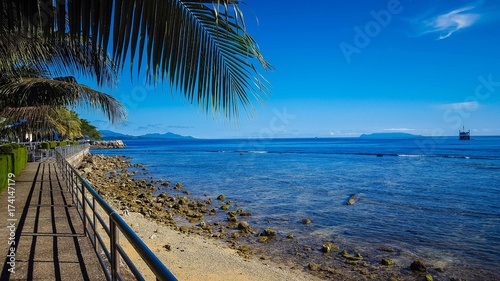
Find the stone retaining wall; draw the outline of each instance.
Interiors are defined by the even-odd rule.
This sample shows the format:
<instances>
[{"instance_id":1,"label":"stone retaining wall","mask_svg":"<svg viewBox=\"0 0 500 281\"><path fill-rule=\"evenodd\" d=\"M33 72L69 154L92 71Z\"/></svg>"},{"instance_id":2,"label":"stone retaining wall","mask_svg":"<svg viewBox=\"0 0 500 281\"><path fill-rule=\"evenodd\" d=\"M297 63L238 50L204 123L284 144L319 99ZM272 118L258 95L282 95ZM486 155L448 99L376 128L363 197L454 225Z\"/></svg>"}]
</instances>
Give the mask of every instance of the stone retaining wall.
<instances>
[{"instance_id":1,"label":"stone retaining wall","mask_svg":"<svg viewBox=\"0 0 500 281\"><path fill-rule=\"evenodd\" d=\"M89 152L89 148L87 148L83 150L70 156L67 158L66 159L70 164L72 166L75 168L79 167L85 155L87 155L91 152Z\"/></svg>"}]
</instances>

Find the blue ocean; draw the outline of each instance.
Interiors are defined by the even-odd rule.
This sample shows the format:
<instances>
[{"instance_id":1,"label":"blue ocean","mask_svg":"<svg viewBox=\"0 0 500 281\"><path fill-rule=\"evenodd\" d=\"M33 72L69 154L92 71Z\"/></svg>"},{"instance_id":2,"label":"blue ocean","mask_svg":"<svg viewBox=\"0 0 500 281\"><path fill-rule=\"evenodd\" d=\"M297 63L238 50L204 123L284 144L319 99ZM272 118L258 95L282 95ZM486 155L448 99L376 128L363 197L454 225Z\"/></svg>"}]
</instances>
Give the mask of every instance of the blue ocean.
<instances>
[{"instance_id":1,"label":"blue ocean","mask_svg":"<svg viewBox=\"0 0 500 281\"><path fill-rule=\"evenodd\" d=\"M280 233L294 233L297 238L311 244L315 241L332 241L344 245L351 245L367 255L376 246L385 245L401 250L401 259L421 258L438 269L442 277L458 276L470 280L500 280L500 137L475 137L469 141L459 141L456 137L442 138L422 137L404 139L340 138L248 140L125 140L126 147L118 150L97 150L92 153L130 156L132 163L144 163L152 177L183 183L194 197L215 196L222 194L252 214L250 223L262 228L272 225ZM358 201L352 205L345 204L352 194L358 194ZM308 226L299 222L305 217L313 223Z\"/></svg>"}]
</instances>

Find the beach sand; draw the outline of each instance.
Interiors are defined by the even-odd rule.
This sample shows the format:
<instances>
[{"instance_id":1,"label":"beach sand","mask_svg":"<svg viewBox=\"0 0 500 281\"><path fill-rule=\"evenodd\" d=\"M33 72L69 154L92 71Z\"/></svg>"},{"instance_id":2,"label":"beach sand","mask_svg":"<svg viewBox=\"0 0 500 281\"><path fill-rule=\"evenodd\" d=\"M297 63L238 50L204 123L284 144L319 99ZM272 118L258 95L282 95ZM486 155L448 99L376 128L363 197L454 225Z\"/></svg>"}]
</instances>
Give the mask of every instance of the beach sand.
<instances>
[{"instance_id":1,"label":"beach sand","mask_svg":"<svg viewBox=\"0 0 500 281\"><path fill-rule=\"evenodd\" d=\"M222 241L204 238L200 236L184 234L168 227L159 225L155 222L148 219L139 213L131 212L127 215L122 215L123 219L132 227L137 234L175 276L179 280L235 280L247 281L252 280L320 280L319 278L298 269L292 269L288 266L277 264L270 260L261 260L256 257L246 259L238 255L236 250L230 248ZM130 246L125 243L124 249L133 261L141 259ZM138 263L141 270L149 272L146 265L142 263ZM146 275L147 280L154 280L154 275ZM165 249L165 245L170 245L170 250Z\"/></svg>"}]
</instances>

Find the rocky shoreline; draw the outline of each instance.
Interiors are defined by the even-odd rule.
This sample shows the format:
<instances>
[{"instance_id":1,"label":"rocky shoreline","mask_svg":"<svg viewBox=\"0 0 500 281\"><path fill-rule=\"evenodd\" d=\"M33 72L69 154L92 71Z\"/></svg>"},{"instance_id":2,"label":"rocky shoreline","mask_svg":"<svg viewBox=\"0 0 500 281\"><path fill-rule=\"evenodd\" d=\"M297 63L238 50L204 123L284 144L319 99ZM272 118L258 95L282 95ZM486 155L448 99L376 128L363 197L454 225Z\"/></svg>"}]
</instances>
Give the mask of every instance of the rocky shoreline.
<instances>
[{"instance_id":1,"label":"rocky shoreline","mask_svg":"<svg viewBox=\"0 0 500 281\"><path fill-rule=\"evenodd\" d=\"M109 141L94 141L90 142L91 148L94 149L100 149L117 148L121 148L125 147L125 144L120 140L111 140Z\"/></svg>"},{"instance_id":2,"label":"rocky shoreline","mask_svg":"<svg viewBox=\"0 0 500 281\"><path fill-rule=\"evenodd\" d=\"M365 255L360 249L331 241L325 241L316 245L310 245L290 233L279 233L271 227L260 229L248 223L252 214L234 202L227 200L225 195L221 194L214 196L207 195L203 198L191 198L188 188L181 184L162 179L155 179L148 175L147 168L140 164L131 164L128 158L121 156L107 156L91 154L84 158L79 168L80 172L98 192L105 199L115 208L122 211L124 215L134 212L139 213L159 224L183 233L224 241L242 257L248 259L272 260L294 270L302 270L322 279L337 280L433 280L432 276L439 272L440 268L433 268L418 259L407 261L405 265L398 250L389 246L381 246ZM301 222L308 225L312 222L305 217ZM168 244L164 247L168 251ZM448 280L462 280L452 278Z\"/></svg>"}]
</instances>

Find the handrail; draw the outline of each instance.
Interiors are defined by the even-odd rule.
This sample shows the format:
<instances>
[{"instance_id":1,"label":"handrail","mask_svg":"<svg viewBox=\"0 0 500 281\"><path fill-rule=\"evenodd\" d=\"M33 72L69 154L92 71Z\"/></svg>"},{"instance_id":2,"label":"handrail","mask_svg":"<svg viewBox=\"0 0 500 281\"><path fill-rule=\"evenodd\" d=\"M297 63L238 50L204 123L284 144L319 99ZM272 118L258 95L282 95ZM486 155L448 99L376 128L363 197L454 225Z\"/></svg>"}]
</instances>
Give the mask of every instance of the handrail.
<instances>
[{"instance_id":1,"label":"handrail","mask_svg":"<svg viewBox=\"0 0 500 281\"><path fill-rule=\"evenodd\" d=\"M137 280L144 280L142 273L137 269L123 250L120 244L120 233L130 243L158 280L172 281L177 280L174 276L119 215L97 192L66 160L67 156L77 153L76 149L70 149L64 150L62 148L56 150L56 160L60 170L72 195L73 201L83 222L84 234L88 236L96 252L98 258L108 280L125 280L120 271L119 260L123 259ZM109 251L97 228L97 222L107 231L104 231L109 239ZM104 223L105 221L101 216L96 209L96 202L102 209L109 219L109 226ZM99 254L99 248L106 254L104 255ZM88 209L93 212L89 215Z\"/></svg>"},{"instance_id":2,"label":"handrail","mask_svg":"<svg viewBox=\"0 0 500 281\"><path fill-rule=\"evenodd\" d=\"M81 152L90 147L90 144L88 143L83 143L78 145L74 145L60 146L55 148L55 150L61 154L64 158L67 158L77 153Z\"/></svg>"}]
</instances>

